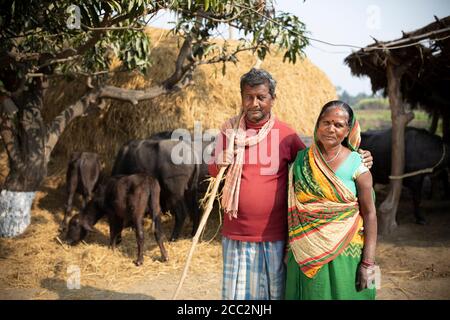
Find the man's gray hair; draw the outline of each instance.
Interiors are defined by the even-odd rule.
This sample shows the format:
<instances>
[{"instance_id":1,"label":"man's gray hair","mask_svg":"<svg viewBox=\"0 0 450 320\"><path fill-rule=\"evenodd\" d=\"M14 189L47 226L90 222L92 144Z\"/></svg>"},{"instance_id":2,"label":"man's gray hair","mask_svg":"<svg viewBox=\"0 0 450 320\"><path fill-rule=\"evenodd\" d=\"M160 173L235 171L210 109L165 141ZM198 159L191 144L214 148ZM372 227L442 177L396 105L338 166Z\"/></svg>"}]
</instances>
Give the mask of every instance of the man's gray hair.
<instances>
[{"instance_id":1,"label":"man's gray hair","mask_svg":"<svg viewBox=\"0 0 450 320\"><path fill-rule=\"evenodd\" d=\"M245 85L252 87L263 84L268 84L270 96L271 95L273 99L275 96L276 81L273 78L270 73L262 69L258 69L252 68L249 72L243 75L240 80L240 89L242 94Z\"/></svg>"}]
</instances>

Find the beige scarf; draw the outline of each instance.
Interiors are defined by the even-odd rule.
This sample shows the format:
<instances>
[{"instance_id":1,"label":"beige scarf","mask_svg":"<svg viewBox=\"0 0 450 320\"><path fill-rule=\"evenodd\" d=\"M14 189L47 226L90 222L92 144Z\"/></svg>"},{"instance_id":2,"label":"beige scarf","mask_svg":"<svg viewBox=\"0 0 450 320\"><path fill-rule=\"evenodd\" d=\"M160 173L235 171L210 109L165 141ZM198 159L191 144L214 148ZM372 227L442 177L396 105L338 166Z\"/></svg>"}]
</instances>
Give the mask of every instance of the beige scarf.
<instances>
[{"instance_id":1,"label":"beige scarf","mask_svg":"<svg viewBox=\"0 0 450 320\"><path fill-rule=\"evenodd\" d=\"M230 220L237 217L239 197L241 180L244 158L245 147L255 145L261 142L268 134L273 127L275 122L275 117L271 114L269 119L255 136L246 137L246 125L244 116L241 119L234 140L233 150L236 150L236 155L233 162L228 169L225 179L225 183L223 190L222 205ZM222 132L226 137L229 144L232 137L234 124L239 120L239 115L226 121L222 127Z\"/></svg>"}]
</instances>

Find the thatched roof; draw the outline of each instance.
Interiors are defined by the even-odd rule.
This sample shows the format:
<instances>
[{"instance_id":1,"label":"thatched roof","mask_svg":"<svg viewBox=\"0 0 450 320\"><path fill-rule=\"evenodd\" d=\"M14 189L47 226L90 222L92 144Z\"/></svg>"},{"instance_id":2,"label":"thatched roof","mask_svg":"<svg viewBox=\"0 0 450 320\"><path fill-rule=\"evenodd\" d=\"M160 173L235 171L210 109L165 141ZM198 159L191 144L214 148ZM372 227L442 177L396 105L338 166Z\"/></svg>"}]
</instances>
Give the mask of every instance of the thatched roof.
<instances>
[{"instance_id":1,"label":"thatched roof","mask_svg":"<svg viewBox=\"0 0 450 320\"><path fill-rule=\"evenodd\" d=\"M197 68L193 75L194 84L172 94L141 102L136 106L120 101L109 101L110 105L107 111L100 116L89 116L77 119L65 130L52 155L52 162L66 163L67 155L74 151L97 151L108 164L112 162L120 146L129 139L145 138L157 132L179 128L193 129L195 121L200 121L203 129L218 128L228 118L238 114L241 105L239 87L240 76L249 70L257 61L256 56L242 51L238 56L239 61L236 65L227 63L226 75L222 75L222 66L204 65ZM335 87L324 73L307 59L300 60L295 65L282 62L283 54L273 51L260 66L269 71L277 81L277 97L274 109L275 115L288 123L302 135L312 135L314 125L321 107L327 102L336 98ZM132 89L143 89L159 83L173 73L179 39L172 36L166 37L168 30L150 29L148 34L151 38L153 64L146 75L131 73L116 74L112 80L112 84L120 87ZM50 88L45 97L44 104L46 119L51 119L64 108L81 97L85 90L85 82L76 80L71 82L61 81ZM119 61L113 67L118 67Z\"/></svg>"},{"instance_id":2,"label":"thatched roof","mask_svg":"<svg viewBox=\"0 0 450 320\"><path fill-rule=\"evenodd\" d=\"M415 31L406 33L399 39L384 42L378 41L350 55L345 59L345 63L350 67L353 75L370 77L373 93L383 88L387 93L387 85L386 68L388 59L395 64L405 66L406 70L401 80L401 88L403 99L414 107L418 105L429 111L435 108L444 109L449 108L450 98L450 16L440 19L435 16L435 21L426 26Z\"/></svg>"}]
</instances>

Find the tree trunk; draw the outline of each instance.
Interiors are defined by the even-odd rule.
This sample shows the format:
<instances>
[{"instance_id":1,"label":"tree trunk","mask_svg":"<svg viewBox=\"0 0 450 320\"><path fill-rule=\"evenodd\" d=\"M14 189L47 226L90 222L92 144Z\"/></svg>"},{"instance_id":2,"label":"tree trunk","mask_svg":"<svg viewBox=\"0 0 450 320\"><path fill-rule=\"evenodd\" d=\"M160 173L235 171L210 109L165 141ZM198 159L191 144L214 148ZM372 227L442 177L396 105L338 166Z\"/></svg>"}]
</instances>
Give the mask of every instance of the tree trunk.
<instances>
[{"instance_id":1,"label":"tree trunk","mask_svg":"<svg viewBox=\"0 0 450 320\"><path fill-rule=\"evenodd\" d=\"M35 196L35 192L14 192L6 190L2 190L0 193L0 237L14 237L23 233L30 223L31 215L31 206Z\"/></svg>"},{"instance_id":2,"label":"tree trunk","mask_svg":"<svg viewBox=\"0 0 450 320\"><path fill-rule=\"evenodd\" d=\"M42 81L38 79L28 85L28 89L15 98L2 99L15 107L13 111L3 112L0 116L0 132L8 155L9 173L5 180L0 196L0 237L13 237L23 233L30 222L30 211L35 192L47 174L47 163L45 159L45 125L41 114L43 93Z\"/></svg>"},{"instance_id":3,"label":"tree trunk","mask_svg":"<svg viewBox=\"0 0 450 320\"><path fill-rule=\"evenodd\" d=\"M405 135L405 128L407 124L414 117L412 113L405 114L400 87L402 72L388 60L387 69L388 89L389 101L391 110L392 126L392 148L391 171L391 175L395 176L404 174L405 154L405 145L404 141ZM389 192L387 197L379 207L379 225L378 229L380 234L384 235L390 233L397 227L396 218L397 209L401 194L402 186L402 179L391 179Z\"/></svg>"},{"instance_id":4,"label":"tree trunk","mask_svg":"<svg viewBox=\"0 0 450 320\"><path fill-rule=\"evenodd\" d=\"M28 90L24 92L19 96L9 99L17 108L17 112L8 114L1 114L1 133L6 150L8 154L9 166L10 171L5 181L3 188L12 191L36 191L38 187L42 182L47 172L47 164L45 160L45 147L46 128L41 113L43 101L43 85L41 80L37 79L28 85Z\"/></svg>"}]
</instances>

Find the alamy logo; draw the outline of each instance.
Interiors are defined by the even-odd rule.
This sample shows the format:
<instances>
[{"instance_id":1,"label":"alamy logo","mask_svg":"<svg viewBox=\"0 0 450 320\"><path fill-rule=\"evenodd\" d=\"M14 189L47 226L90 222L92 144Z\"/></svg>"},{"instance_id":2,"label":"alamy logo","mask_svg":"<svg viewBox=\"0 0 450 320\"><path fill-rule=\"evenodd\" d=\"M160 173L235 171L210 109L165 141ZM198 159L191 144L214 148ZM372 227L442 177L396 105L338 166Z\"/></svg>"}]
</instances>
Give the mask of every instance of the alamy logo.
<instances>
[{"instance_id":1,"label":"alamy logo","mask_svg":"<svg viewBox=\"0 0 450 320\"><path fill-rule=\"evenodd\" d=\"M171 160L173 164L200 164L204 163L209 164L215 161L213 150L223 150L230 144L229 137L233 135L231 129L227 131L224 139L223 136L217 129L209 129L202 132L202 127L200 122L194 122L194 137L187 129L177 129L172 132L171 136L171 140L180 141L171 151ZM235 161L244 164L257 164L261 166L260 175L273 175L277 173L279 168L279 161L280 137L278 129L272 129L267 137L256 144L248 146L238 142L235 146L235 151L245 151L247 156L239 159L235 157ZM248 137L258 134L254 129L250 129L245 132L239 130L238 133Z\"/></svg>"},{"instance_id":2,"label":"alamy logo","mask_svg":"<svg viewBox=\"0 0 450 320\"><path fill-rule=\"evenodd\" d=\"M369 289L373 289L374 288L378 290L381 288L381 271L378 265L375 265L373 270L371 271L373 272L369 277L370 284L368 286Z\"/></svg>"},{"instance_id":3,"label":"alamy logo","mask_svg":"<svg viewBox=\"0 0 450 320\"><path fill-rule=\"evenodd\" d=\"M80 29L81 23L81 17L80 8L76 5L71 5L67 8L66 12L70 15L69 16L66 21L66 26L70 29Z\"/></svg>"},{"instance_id":4,"label":"alamy logo","mask_svg":"<svg viewBox=\"0 0 450 320\"><path fill-rule=\"evenodd\" d=\"M379 6L375 5L369 5L366 10L367 16L366 25L368 29L373 30L380 30L381 28L381 10Z\"/></svg>"}]
</instances>

